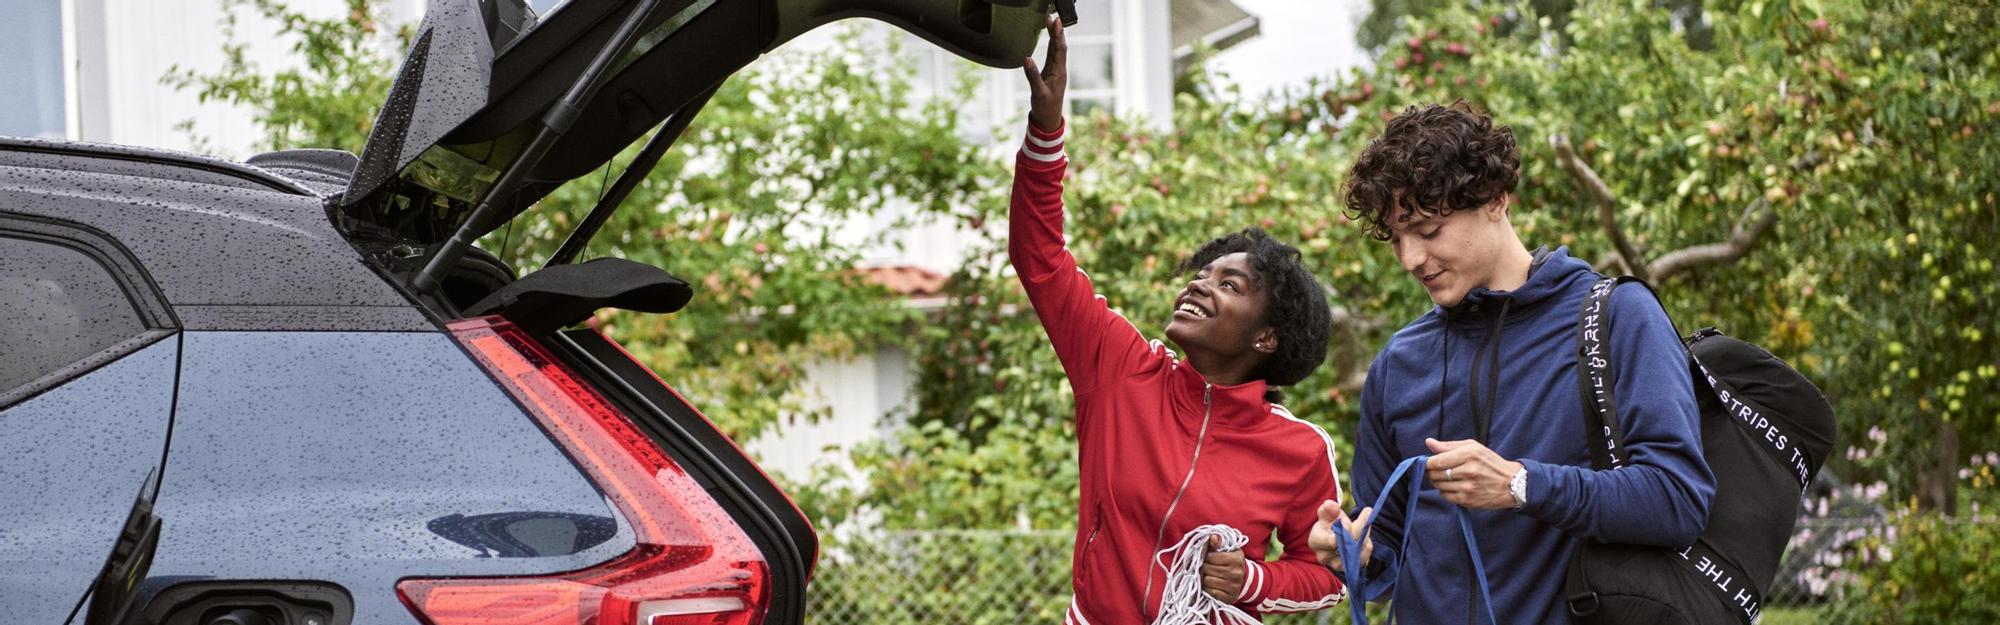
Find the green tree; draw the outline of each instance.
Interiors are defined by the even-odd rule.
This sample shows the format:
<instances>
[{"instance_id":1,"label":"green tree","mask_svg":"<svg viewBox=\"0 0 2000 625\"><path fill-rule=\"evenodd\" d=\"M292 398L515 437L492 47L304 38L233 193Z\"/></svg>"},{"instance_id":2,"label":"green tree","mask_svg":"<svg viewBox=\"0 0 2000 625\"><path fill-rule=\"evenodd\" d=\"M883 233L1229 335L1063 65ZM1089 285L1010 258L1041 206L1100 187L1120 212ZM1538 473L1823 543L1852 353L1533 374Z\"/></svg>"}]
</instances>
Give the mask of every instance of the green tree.
<instances>
[{"instance_id":1,"label":"green tree","mask_svg":"<svg viewBox=\"0 0 2000 625\"><path fill-rule=\"evenodd\" d=\"M1491 7L1490 26L1504 33L1525 27L1539 33L1541 26L1531 19L1524 23L1524 18L1549 17L1547 32L1556 36L1554 42L1564 45L1569 43L1566 26L1571 12L1578 6L1577 0L1532 0L1526 3L1453 0L1370 0L1370 11L1357 26L1356 39L1360 47L1379 57L1395 44L1407 42L1405 19L1427 20L1451 8L1478 12ZM1703 0L1654 0L1651 6L1669 12L1680 35L1695 49L1707 50L1713 46L1714 30L1706 15L1706 8L1722 8L1726 10L1733 7L1705 7ZM1518 4L1524 4L1523 10L1505 10ZM1734 5L1727 2L1718 2L1713 5Z\"/></svg>"},{"instance_id":2,"label":"green tree","mask_svg":"<svg viewBox=\"0 0 2000 625\"><path fill-rule=\"evenodd\" d=\"M1847 433L1879 425L1896 437L1886 460L1856 466L1835 458L1835 472L1887 479L1897 497L1920 495L1927 509L1952 510L1956 467L1965 452L2000 445L2000 366L1989 246L1999 233L1993 131L2000 112L2000 62L1993 30L1966 27L1991 6L1915 0L1861 4L1768 2L1712 14L1713 49L1695 50L1677 32L1675 11L1646 2L1594 3L1570 11L1561 49L1544 45L1554 24L1529 4L1438 11L1434 19L1408 19L1378 66L1296 90L1271 103L1250 103L1195 76L1177 102L1171 132L1102 117L1076 121L1070 146L1075 175L1067 191L1070 244L1110 303L1154 335L1178 282L1170 269L1202 239L1254 224L1300 244L1328 282L1343 328L1327 366L1292 394L1295 413L1326 424L1343 447L1357 410L1350 399L1368 360L1395 329L1429 306L1384 246L1367 239L1341 212L1336 192L1347 163L1387 117L1413 104L1467 99L1515 128L1524 149L1519 224L1530 242L1565 245L1608 270L1647 274L1684 329L1713 325L1771 348L1816 380L1834 401ZM1072 523L1075 482L1070 404L1060 371L996 246L955 275L952 304L925 333L920 406L900 440L865 451L862 464L877 467L873 489L862 497L899 526L1008 526L1025 517L1038 527ZM1493 28L1512 15L1531 27ZM1877 20L1885 11L1912 19ZM982 207L996 220L1004 206Z\"/></svg>"}]
</instances>

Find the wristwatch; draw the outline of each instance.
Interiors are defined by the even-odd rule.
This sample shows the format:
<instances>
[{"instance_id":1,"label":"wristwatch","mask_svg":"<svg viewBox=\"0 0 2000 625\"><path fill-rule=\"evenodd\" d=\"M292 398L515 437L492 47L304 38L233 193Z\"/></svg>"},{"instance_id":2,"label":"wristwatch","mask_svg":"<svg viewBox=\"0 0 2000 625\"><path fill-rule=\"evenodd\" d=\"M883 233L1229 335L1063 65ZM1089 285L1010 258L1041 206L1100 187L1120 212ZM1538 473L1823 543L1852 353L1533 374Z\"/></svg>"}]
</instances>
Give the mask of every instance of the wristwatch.
<instances>
[{"instance_id":1,"label":"wristwatch","mask_svg":"<svg viewBox=\"0 0 2000 625\"><path fill-rule=\"evenodd\" d=\"M1514 503L1513 509L1518 510L1525 506L1527 499L1527 468L1524 466L1511 478L1509 487Z\"/></svg>"}]
</instances>

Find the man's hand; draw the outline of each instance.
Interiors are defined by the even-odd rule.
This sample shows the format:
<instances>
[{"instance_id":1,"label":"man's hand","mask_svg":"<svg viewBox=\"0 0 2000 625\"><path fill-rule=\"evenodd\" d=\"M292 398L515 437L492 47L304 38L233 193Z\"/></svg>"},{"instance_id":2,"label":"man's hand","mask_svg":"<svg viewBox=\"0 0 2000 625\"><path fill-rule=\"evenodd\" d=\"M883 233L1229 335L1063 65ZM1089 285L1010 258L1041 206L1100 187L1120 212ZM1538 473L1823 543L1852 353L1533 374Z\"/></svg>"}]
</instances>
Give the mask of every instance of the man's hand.
<instances>
[{"instance_id":1,"label":"man's hand","mask_svg":"<svg viewBox=\"0 0 2000 625\"><path fill-rule=\"evenodd\" d=\"M1066 60L1067 47L1062 24L1055 16L1048 16L1049 45L1046 55L1045 67L1038 68L1032 57L1025 58L1023 67L1031 93L1030 122L1043 132L1053 132L1059 129L1062 123L1067 81Z\"/></svg>"},{"instance_id":2,"label":"man's hand","mask_svg":"<svg viewBox=\"0 0 2000 625\"><path fill-rule=\"evenodd\" d=\"M1426 445L1433 454L1426 465L1426 475L1447 501L1469 509L1500 510L1514 509L1515 503L1509 487L1513 476L1524 467L1520 463L1504 459L1482 444L1473 440L1440 441L1426 438Z\"/></svg>"},{"instance_id":3,"label":"man's hand","mask_svg":"<svg viewBox=\"0 0 2000 625\"><path fill-rule=\"evenodd\" d=\"M1344 571L1338 540L1333 531L1346 531L1350 537L1359 537L1374 514L1371 506L1363 508L1357 518L1350 520L1333 500L1325 500L1317 510L1318 520L1309 534L1308 543L1320 563L1338 572ZM1361 565L1366 567L1372 558L1373 544L1372 535L1362 543L1361 556Z\"/></svg>"},{"instance_id":4,"label":"man's hand","mask_svg":"<svg viewBox=\"0 0 2000 625\"><path fill-rule=\"evenodd\" d=\"M1226 604L1236 603L1245 583L1246 572L1245 555L1240 551L1218 551L1220 545L1218 536L1210 536L1207 555L1201 570L1203 588L1206 594Z\"/></svg>"}]
</instances>

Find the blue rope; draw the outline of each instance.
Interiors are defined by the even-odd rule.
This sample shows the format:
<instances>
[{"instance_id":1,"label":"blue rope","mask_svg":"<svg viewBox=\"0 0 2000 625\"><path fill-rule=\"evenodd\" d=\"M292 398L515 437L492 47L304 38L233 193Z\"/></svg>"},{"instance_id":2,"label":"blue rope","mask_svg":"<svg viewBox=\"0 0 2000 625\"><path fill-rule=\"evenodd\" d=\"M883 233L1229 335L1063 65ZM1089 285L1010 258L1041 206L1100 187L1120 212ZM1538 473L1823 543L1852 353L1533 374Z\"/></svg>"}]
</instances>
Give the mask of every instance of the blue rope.
<instances>
[{"instance_id":1,"label":"blue rope","mask_svg":"<svg viewBox=\"0 0 2000 625\"><path fill-rule=\"evenodd\" d=\"M1399 482L1408 481L1408 496L1403 526L1403 538L1397 554L1405 560L1396 572L1399 580L1403 571L1412 568L1409 546L1426 464L1430 456L1418 455L1402 461L1386 481L1373 506L1374 513L1358 538L1350 536L1344 528L1332 528L1341 554L1353 625L1368 625L1365 608L1367 581L1361 555L1364 542L1372 533L1374 523L1382 514L1390 493ZM1462 507L1452 506L1465 540L1478 584L1480 599L1491 623L1498 624L1492 605L1487 575L1468 516ZM1390 591L1390 604L1394 606L1396 594L1402 586L1399 582ZM1388 620L1393 623L1393 612Z\"/></svg>"}]
</instances>

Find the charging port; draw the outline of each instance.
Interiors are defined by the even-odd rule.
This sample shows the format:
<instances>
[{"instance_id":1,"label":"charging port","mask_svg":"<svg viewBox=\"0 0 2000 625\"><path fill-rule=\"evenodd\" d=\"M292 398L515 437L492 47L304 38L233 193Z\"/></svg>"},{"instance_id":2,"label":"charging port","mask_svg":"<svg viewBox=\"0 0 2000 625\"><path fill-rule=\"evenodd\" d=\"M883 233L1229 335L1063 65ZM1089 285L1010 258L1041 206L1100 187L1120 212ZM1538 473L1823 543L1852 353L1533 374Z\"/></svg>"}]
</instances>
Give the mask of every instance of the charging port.
<instances>
[{"instance_id":1,"label":"charging port","mask_svg":"<svg viewBox=\"0 0 2000 625\"><path fill-rule=\"evenodd\" d=\"M160 625L351 625L354 605L345 590L330 584L311 582L244 581L205 581L178 584L162 591L148 604L145 614L148 622Z\"/></svg>"}]
</instances>

